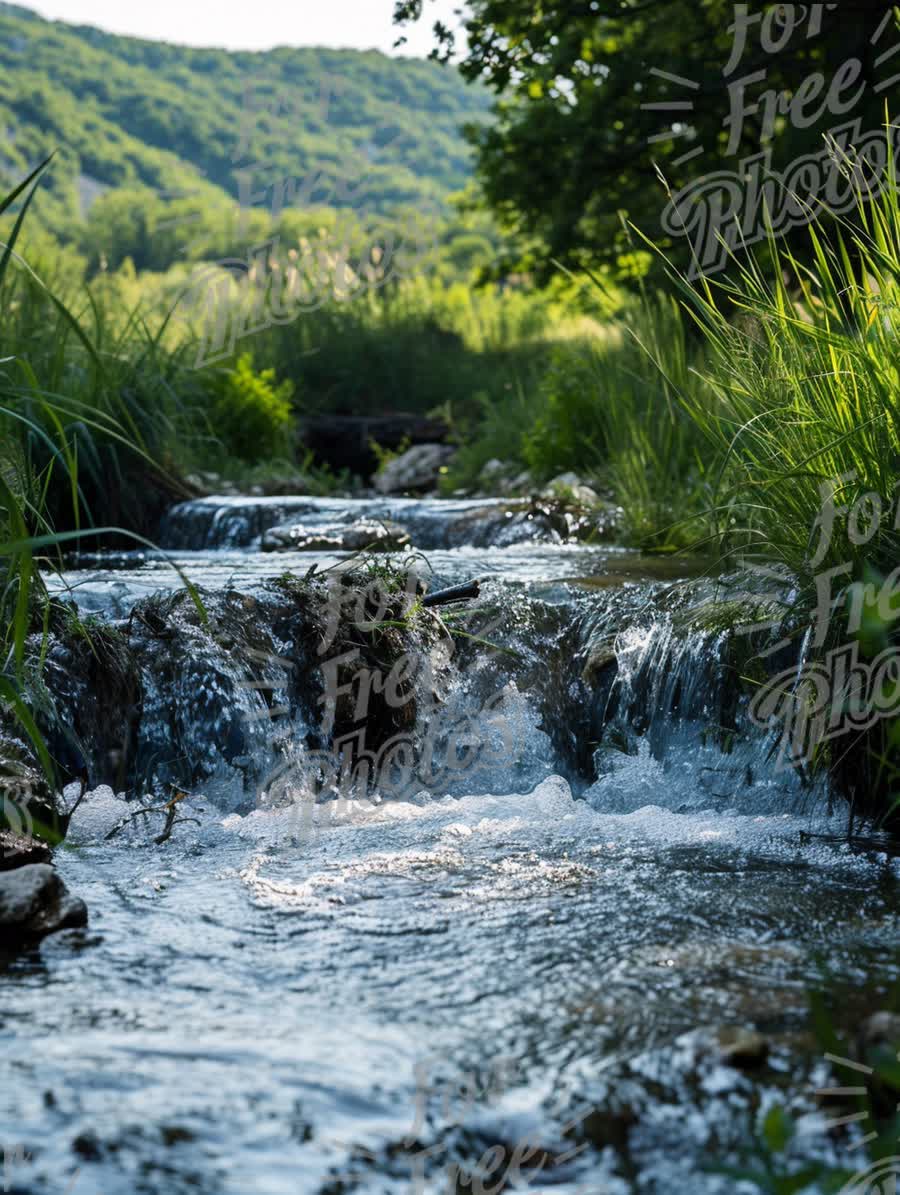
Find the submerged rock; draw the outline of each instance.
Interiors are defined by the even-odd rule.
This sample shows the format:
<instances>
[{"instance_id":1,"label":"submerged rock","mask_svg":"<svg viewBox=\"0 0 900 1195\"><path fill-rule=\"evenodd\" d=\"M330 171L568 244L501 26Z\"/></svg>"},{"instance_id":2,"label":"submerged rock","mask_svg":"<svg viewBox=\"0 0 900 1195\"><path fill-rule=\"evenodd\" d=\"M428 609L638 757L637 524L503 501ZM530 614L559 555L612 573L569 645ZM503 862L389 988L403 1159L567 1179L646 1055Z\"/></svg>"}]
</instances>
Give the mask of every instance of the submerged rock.
<instances>
[{"instance_id":1,"label":"submerged rock","mask_svg":"<svg viewBox=\"0 0 900 1195\"><path fill-rule=\"evenodd\" d=\"M143 695L141 677L133 656L128 624L116 626L81 617L74 605L60 605L52 618L43 681L52 700L40 713L39 725L60 768L60 780L64 784L76 779L86 786L102 778L118 788L123 787L134 758Z\"/></svg>"},{"instance_id":2,"label":"submerged rock","mask_svg":"<svg viewBox=\"0 0 900 1195\"><path fill-rule=\"evenodd\" d=\"M264 551L292 550L297 551L397 551L410 545L410 535L403 526L389 520L361 520L346 524L330 524L316 527L301 523L283 524L268 531L262 536L261 546Z\"/></svg>"},{"instance_id":3,"label":"submerged rock","mask_svg":"<svg viewBox=\"0 0 900 1195\"><path fill-rule=\"evenodd\" d=\"M87 924L87 909L83 901L71 895L56 871L46 863L34 863L0 874L0 947L17 945L68 928L80 927Z\"/></svg>"},{"instance_id":4,"label":"submerged rock","mask_svg":"<svg viewBox=\"0 0 900 1195\"><path fill-rule=\"evenodd\" d=\"M613 672L618 666L618 657L616 651L615 636L589 644L587 656L581 675L582 679L589 687L594 688L598 686L604 678L605 673L610 680L608 671Z\"/></svg>"},{"instance_id":5,"label":"submerged rock","mask_svg":"<svg viewBox=\"0 0 900 1195\"><path fill-rule=\"evenodd\" d=\"M495 546L503 547L523 543L564 543L576 533L575 520L556 504L514 501L500 505L486 506L469 510L447 526L447 540L450 545L469 545L478 547Z\"/></svg>"},{"instance_id":6,"label":"submerged rock","mask_svg":"<svg viewBox=\"0 0 900 1195\"><path fill-rule=\"evenodd\" d=\"M632 1108L626 1104L610 1102L600 1107L592 1108L579 1124L577 1136L593 1145L595 1149L601 1150L611 1148L621 1153L627 1149L629 1134L638 1122L638 1118Z\"/></svg>"},{"instance_id":7,"label":"submerged rock","mask_svg":"<svg viewBox=\"0 0 900 1195\"><path fill-rule=\"evenodd\" d=\"M153 792L171 798L172 789L189 792L198 785L225 784L237 805L271 789L270 778L305 760L330 754L333 742L365 732L357 753L375 753L415 726L419 697L429 698L431 681L449 668L448 633L431 614L410 612L422 585L407 593L413 580L386 559L377 574L348 568L322 576L283 574L254 595L232 590L197 593L197 604L187 590L154 595L137 602L120 629L125 668L117 667L112 678L97 674L95 685L112 691L115 675L135 676L134 726L128 714L129 749L120 755L97 749L91 751L91 786L108 784L116 791ZM61 723L83 731L88 698L55 669L47 668L48 690ZM433 657L431 652L439 638L446 649ZM61 646L54 640L51 655Z\"/></svg>"},{"instance_id":8,"label":"submerged rock","mask_svg":"<svg viewBox=\"0 0 900 1195\"><path fill-rule=\"evenodd\" d=\"M433 443L416 445L384 465L374 478L375 489L382 494L397 493L412 490L418 491L433 489L437 484L441 471L455 454L455 450L447 445Z\"/></svg>"}]
</instances>

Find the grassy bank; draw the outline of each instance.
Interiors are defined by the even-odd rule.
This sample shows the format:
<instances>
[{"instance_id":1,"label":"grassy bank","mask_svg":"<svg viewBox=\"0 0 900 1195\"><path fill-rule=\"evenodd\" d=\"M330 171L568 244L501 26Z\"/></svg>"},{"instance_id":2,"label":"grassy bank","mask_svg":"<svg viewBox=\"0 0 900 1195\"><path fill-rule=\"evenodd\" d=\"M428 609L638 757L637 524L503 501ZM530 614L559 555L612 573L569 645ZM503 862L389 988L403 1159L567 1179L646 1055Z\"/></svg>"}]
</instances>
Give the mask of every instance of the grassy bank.
<instances>
[{"instance_id":1,"label":"grassy bank","mask_svg":"<svg viewBox=\"0 0 900 1195\"><path fill-rule=\"evenodd\" d=\"M807 643L806 662L811 665L842 644L854 645L862 664L897 646L900 609L896 570L900 541L900 371L898 299L900 272L900 209L894 185L826 233L813 223L803 255L788 254L772 239L755 258L732 259L723 275L693 286L672 272L670 294L646 297L591 343L559 344L537 387L486 411L461 452L449 486L472 480L491 456L531 470L539 482L564 469L612 490L625 512L624 539L631 545L654 548L694 547L719 562L743 562L791 577L795 588L770 636ZM900 720L892 715L900 685L887 678L887 714L819 746L813 763L827 767L859 806L887 821L895 819L900 787ZM846 716L864 699L845 686L832 694L836 715Z\"/></svg>"},{"instance_id":2,"label":"grassy bank","mask_svg":"<svg viewBox=\"0 0 900 1195\"><path fill-rule=\"evenodd\" d=\"M602 331L599 319L622 302L621 294L605 297L561 279L556 287L539 292L523 279L476 288L473 284L491 244L463 221L442 225L417 273L399 251L393 265L368 246L368 265L348 269L331 213L319 213L323 228L292 227L290 212L274 230L272 255L261 268L274 274L257 281L254 267L241 283L213 265L204 270L181 263L161 273L136 273L128 257L117 270L96 270L86 259L54 243L39 229L18 244L23 258L5 272L0 297L6 317L0 332L0 352L7 360L6 389L37 423L45 419L37 394L66 395L68 408L58 433L78 456L81 512L86 521L122 523L149 532L160 513L127 470L139 460L162 504L171 499L180 478L207 469L239 482L283 474L322 489L339 482L307 457L296 434L305 417L329 413L439 413L463 438L476 428L482 411L500 407L510 392L537 396L558 343L577 335L584 341ZM286 323L262 318L263 328L247 336L242 331L261 301L268 309L287 287L311 287L315 298ZM58 520L67 519L68 490L54 479L46 498ZM210 299L218 296L211 315L228 329L225 351L210 351ZM23 445L43 468L45 443L31 435ZM97 423L105 419L121 435L117 445ZM12 233L12 215L0 227L0 236ZM350 241L365 231L350 225Z\"/></svg>"}]
</instances>

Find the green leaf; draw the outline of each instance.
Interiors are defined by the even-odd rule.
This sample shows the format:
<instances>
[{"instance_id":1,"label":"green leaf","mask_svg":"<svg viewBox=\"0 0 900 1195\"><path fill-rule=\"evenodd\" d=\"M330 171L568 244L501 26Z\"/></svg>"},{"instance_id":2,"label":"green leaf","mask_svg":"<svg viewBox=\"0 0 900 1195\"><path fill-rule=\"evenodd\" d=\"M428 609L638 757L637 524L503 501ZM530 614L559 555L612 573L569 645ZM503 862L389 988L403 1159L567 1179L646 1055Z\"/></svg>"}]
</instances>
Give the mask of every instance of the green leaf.
<instances>
[{"instance_id":1,"label":"green leaf","mask_svg":"<svg viewBox=\"0 0 900 1195\"><path fill-rule=\"evenodd\" d=\"M795 1126L782 1105L774 1104L767 1112L762 1122L761 1129L762 1136L769 1151L774 1154L779 1154L784 1151L795 1132Z\"/></svg>"}]
</instances>

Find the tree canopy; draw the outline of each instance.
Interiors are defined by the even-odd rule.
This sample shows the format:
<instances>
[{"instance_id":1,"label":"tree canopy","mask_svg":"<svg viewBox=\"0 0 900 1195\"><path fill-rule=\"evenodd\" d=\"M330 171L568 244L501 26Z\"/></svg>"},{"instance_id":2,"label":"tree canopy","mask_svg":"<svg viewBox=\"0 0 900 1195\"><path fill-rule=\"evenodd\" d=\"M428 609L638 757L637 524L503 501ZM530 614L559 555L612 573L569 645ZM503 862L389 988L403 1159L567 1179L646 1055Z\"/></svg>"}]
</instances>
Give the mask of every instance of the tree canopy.
<instances>
[{"instance_id":1,"label":"tree canopy","mask_svg":"<svg viewBox=\"0 0 900 1195\"><path fill-rule=\"evenodd\" d=\"M763 152L773 173L784 172L799 159L827 152L823 135L835 132L839 145L883 131L885 110L897 96L900 67L897 10L883 0L844 0L839 4L737 4L708 0L469 0L462 14L464 38L436 22L434 57L457 60L464 77L487 85L497 93L497 121L468 131L478 150L478 170L485 196L510 226L535 247L534 260L545 265L554 257L575 265L620 258L630 250L622 214L683 262L688 240L672 228L688 214L686 191L710 176L736 192L752 171L745 161ZM428 0L397 0L394 19L401 25L424 17ZM801 169L798 193L815 191L814 167ZM681 197L681 208L663 217L670 194ZM754 196L743 194L733 206L754 206ZM766 196L771 205L779 202L778 185Z\"/></svg>"}]
</instances>

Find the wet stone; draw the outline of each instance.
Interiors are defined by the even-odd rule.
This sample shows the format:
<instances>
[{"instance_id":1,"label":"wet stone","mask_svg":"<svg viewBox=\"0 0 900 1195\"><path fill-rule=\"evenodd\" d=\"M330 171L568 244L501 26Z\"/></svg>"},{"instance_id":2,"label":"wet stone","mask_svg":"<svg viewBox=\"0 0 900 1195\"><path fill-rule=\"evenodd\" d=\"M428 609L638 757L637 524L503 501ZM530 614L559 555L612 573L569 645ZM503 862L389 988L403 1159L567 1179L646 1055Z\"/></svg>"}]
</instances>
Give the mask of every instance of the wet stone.
<instances>
[{"instance_id":1,"label":"wet stone","mask_svg":"<svg viewBox=\"0 0 900 1195\"><path fill-rule=\"evenodd\" d=\"M863 1052L873 1049L878 1049L882 1048L895 1049L900 1046L900 1014L883 1010L875 1013L865 1019L860 1028L859 1040Z\"/></svg>"},{"instance_id":2,"label":"wet stone","mask_svg":"<svg viewBox=\"0 0 900 1195\"><path fill-rule=\"evenodd\" d=\"M47 845L35 839L8 831L0 831L0 872L11 871L23 866L37 863L50 864L53 853Z\"/></svg>"},{"instance_id":3,"label":"wet stone","mask_svg":"<svg viewBox=\"0 0 900 1195\"><path fill-rule=\"evenodd\" d=\"M413 446L399 456L389 461L379 470L374 479L375 490L383 494L429 490L435 488L441 474L455 454L455 448L439 443L426 443Z\"/></svg>"},{"instance_id":4,"label":"wet stone","mask_svg":"<svg viewBox=\"0 0 900 1195\"><path fill-rule=\"evenodd\" d=\"M87 910L83 901L71 895L56 871L48 864L34 863L0 874L0 947L11 946L40 938L63 929L84 926L87 922Z\"/></svg>"},{"instance_id":5,"label":"wet stone","mask_svg":"<svg viewBox=\"0 0 900 1195\"><path fill-rule=\"evenodd\" d=\"M358 520L347 525L335 524L316 526L300 523L286 524L272 528L262 536L261 546L264 551L290 550L297 551L396 551L407 547L411 542L409 534L403 526L389 520L377 521Z\"/></svg>"},{"instance_id":6,"label":"wet stone","mask_svg":"<svg viewBox=\"0 0 900 1195\"><path fill-rule=\"evenodd\" d=\"M768 1041L762 1034L750 1029L728 1026L715 1030L715 1044L718 1060L724 1065L740 1070L753 1070L763 1065L768 1058L770 1046Z\"/></svg>"}]
</instances>

